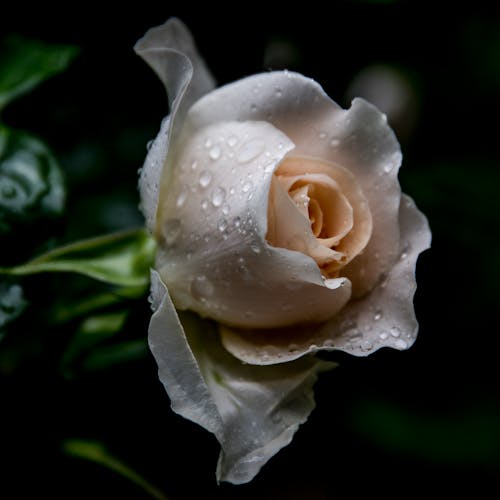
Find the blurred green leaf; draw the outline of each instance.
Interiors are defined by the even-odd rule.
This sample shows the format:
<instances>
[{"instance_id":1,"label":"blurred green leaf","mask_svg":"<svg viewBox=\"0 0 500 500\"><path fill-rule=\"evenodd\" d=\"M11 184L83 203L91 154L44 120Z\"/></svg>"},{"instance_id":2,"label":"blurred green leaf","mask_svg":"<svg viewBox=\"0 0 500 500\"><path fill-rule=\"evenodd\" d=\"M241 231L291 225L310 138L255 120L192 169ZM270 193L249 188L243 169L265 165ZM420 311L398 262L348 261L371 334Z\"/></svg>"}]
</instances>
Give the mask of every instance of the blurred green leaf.
<instances>
[{"instance_id":1,"label":"blurred green leaf","mask_svg":"<svg viewBox=\"0 0 500 500\"><path fill-rule=\"evenodd\" d=\"M149 353L147 342L144 338L140 340L133 340L116 343L112 345L104 346L93 349L83 362L83 368L88 371L93 371L105 369L118 364L130 362L145 358Z\"/></svg>"},{"instance_id":2,"label":"blurred green leaf","mask_svg":"<svg viewBox=\"0 0 500 500\"><path fill-rule=\"evenodd\" d=\"M62 449L67 455L91 461L107 468L119 474L132 482L149 494L153 498L160 500L167 500L167 497L159 490L140 475L114 456L110 454L104 445L96 441L92 441L79 439L69 439L63 442Z\"/></svg>"},{"instance_id":3,"label":"blurred green leaf","mask_svg":"<svg viewBox=\"0 0 500 500\"><path fill-rule=\"evenodd\" d=\"M78 359L85 355L94 347L122 330L128 315L128 311L118 311L120 312L109 313L91 316L85 319L81 324L68 345L61 361L61 367L62 371L67 378L71 377L73 373L72 367Z\"/></svg>"},{"instance_id":4,"label":"blurred green leaf","mask_svg":"<svg viewBox=\"0 0 500 500\"><path fill-rule=\"evenodd\" d=\"M33 40L26 39L16 36L7 39L0 48L0 110L8 103L17 97L31 90L43 81L54 75L63 71L78 53L79 49L73 46L48 44Z\"/></svg>"},{"instance_id":5,"label":"blurred green leaf","mask_svg":"<svg viewBox=\"0 0 500 500\"><path fill-rule=\"evenodd\" d=\"M45 217L54 217L62 214L65 200L65 189L61 170L57 162L47 147L38 139L28 133L12 130L0 124L0 236L14 229L18 223L33 222Z\"/></svg>"},{"instance_id":6,"label":"blurred green leaf","mask_svg":"<svg viewBox=\"0 0 500 500\"><path fill-rule=\"evenodd\" d=\"M95 311L110 307L135 299L143 297L147 288L144 285L139 287L120 287L111 291L101 292L91 292L90 295L83 297L79 294L78 300L72 299L66 299L57 301L52 312L51 317L54 323L62 323L94 313Z\"/></svg>"},{"instance_id":7,"label":"blurred green leaf","mask_svg":"<svg viewBox=\"0 0 500 500\"><path fill-rule=\"evenodd\" d=\"M70 272L79 273L110 284L128 287L135 287L146 286L149 282L149 271L153 264L155 248L155 243L145 230L135 229L80 241L53 250L42 255L23 265L10 268L0 268L0 273L15 275L28 275L47 272Z\"/></svg>"}]
</instances>

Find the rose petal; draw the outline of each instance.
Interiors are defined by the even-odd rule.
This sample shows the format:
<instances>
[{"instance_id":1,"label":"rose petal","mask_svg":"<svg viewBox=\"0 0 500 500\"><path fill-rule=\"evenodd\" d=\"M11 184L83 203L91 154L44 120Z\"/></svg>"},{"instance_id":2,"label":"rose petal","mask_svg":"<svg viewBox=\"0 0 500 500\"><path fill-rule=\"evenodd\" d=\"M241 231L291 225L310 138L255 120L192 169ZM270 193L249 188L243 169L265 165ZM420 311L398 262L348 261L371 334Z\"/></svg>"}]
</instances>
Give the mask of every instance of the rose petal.
<instances>
[{"instance_id":1,"label":"rose petal","mask_svg":"<svg viewBox=\"0 0 500 500\"><path fill-rule=\"evenodd\" d=\"M162 243L157 260L158 269L167 286L176 306L181 309L189 309L224 323L246 328L277 327L291 324L325 320L341 309L350 297L350 282L344 278L336 289L325 286L319 268L311 258L301 253L269 246L266 241L269 189L274 169L293 145L281 132L267 122L218 122L201 129L194 130L188 126L178 140L182 144L173 160L173 175L162 199L157 237Z\"/></svg>"},{"instance_id":2,"label":"rose petal","mask_svg":"<svg viewBox=\"0 0 500 500\"><path fill-rule=\"evenodd\" d=\"M355 99L350 109L344 110L331 100L316 82L299 74L286 71L255 75L217 89L196 102L188 113L188 118L196 127L223 120L266 120L285 133L295 143L294 155L321 158L343 166L353 173L368 201L373 220L373 235L365 251L346 268L347 275L353 282L353 294L360 296L369 291L392 266L396 259L399 245L398 218L400 191L397 174L401 161L401 152L395 135L388 125L385 115L362 99Z\"/></svg>"},{"instance_id":3,"label":"rose petal","mask_svg":"<svg viewBox=\"0 0 500 500\"><path fill-rule=\"evenodd\" d=\"M217 480L240 484L250 481L274 454L289 443L300 424L304 422L314 407L312 387L320 372L333 368L335 364L308 357L283 365L268 367L257 367L244 364L234 358L223 349L215 331L211 331L210 324L190 314L184 315L182 325L165 288L157 273L152 271L152 287L153 305L156 310L151 320L149 338L151 349L158 363L160 378L171 400L174 411L214 433L222 448L217 468Z\"/></svg>"},{"instance_id":4,"label":"rose petal","mask_svg":"<svg viewBox=\"0 0 500 500\"><path fill-rule=\"evenodd\" d=\"M179 128L178 123L183 121L185 114L194 101L214 88L215 83L204 62L199 55L190 32L181 21L175 18L171 18L163 25L150 29L136 44L134 48L137 54L143 58L157 74L165 86L168 94L171 112L174 120L167 118L163 121L160 131L150 149L140 175L139 186L141 198L141 209L145 217L147 227L152 233L154 229L158 199L161 173L166 162L170 142L174 133L173 127Z\"/></svg>"},{"instance_id":5,"label":"rose petal","mask_svg":"<svg viewBox=\"0 0 500 500\"><path fill-rule=\"evenodd\" d=\"M420 212L411 198L403 194L398 215L401 233L401 242L396 263L380 284L369 294L359 300L351 301L338 316L324 326L319 334L332 348L342 350L355 355L365 356L384 346L391 347L401 350L410 347L416 339L418 328L413 302L413 298L416 288L415 272L417 256L430 246L431 234L426 217Z\"/></svg>"},{"instance_id":6,"label":"rose petal","mask_svg":"<svg viewBox=\"0 0 500 500\"><path fill-rule=\"evenodd\" d=\"M410 348L416 337L418 328L413 305L413 296L416 288L415 267L418 255L430 245L431 235L426 218L417 208L409 197L403 195L400 210L401 244L399 251L400 258L386 278L372 292L361 299L349 302L345 308L330 321L323 325L310 325L306 327L290 327L279 330L242 330L221 326L221 336L224 346L241 360L251 364L273 364L286 362L320 350L341 350L356 355L365 356L384 346L400 349Z\"/></svg>"}]
</instances>

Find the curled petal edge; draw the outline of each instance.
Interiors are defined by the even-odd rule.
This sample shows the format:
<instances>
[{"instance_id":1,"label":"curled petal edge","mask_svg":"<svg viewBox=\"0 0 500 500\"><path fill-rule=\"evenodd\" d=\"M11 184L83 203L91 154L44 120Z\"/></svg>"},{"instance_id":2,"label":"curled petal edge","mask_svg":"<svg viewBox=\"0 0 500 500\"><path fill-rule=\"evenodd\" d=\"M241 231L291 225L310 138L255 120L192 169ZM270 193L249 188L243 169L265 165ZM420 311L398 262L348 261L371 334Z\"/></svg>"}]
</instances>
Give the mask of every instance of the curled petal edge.
<instances>
[{"instance_id":1,"label":"curled petal edge","mask_svg":"<svg viewBox=\"0 0 500 500\"><path fill-rule=\"evenodd\" d=\"M266 367L247 365L236 359L223 348L212 323L201 319L193 314L181 314L182 322L173 305L166 288L156 271L152 271L151 279L152 305L155 310L150 322L149 341L151 350L158 363L160 379L170 397L173 410L184 417L197 423L214 434L222 447L217 468L217 480L240 484L250 481L271 457L290 442L299 425L306 421L314 406L313 387L319 373L334 368L336 364L309 357L304 357L292 363Z\"/></svg>"}]
</instances>

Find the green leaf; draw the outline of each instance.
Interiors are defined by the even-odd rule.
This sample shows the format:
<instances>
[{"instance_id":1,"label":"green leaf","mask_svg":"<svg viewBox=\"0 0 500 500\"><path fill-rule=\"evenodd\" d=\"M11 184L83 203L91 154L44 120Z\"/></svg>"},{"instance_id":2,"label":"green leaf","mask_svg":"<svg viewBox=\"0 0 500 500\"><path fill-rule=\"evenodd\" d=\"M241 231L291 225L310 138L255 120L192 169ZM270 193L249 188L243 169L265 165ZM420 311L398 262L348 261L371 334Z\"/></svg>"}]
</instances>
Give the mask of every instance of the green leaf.
<instances>
[{"instance_id":1,"label":"green leaf","mask_svg":"<svg viewBox=\"0 0 500 500\"><path fill-rule=\"evenodd\" d=\"M68 379L73 375L73 366L78 359L87 354L93 348L122 330L128 315L128 311L120 311L118 312L108 313L91 316L84 320L72 338L61 360L61 370Z\"/></svg>"},{"instance_id":2,"label":"green leaf","mask_svg":"<svg viewBox=\"0 0 500 500\"><path fill-rule=\"evenodd\" d=\"M120 342L115 344L96 348L87 356L83 362L83 368L88 371L93 371L105 369L118 364L136 361L145 358L149 353L147 341L144 339Z\"/></svg>"},{"instance_id":3,"label":"green leaf","mask_svg":"<svg viewBox=\"0 0 500 500\"><path fill-rule=\"evenodd\" d=\"M7 39L0 48L0 110L8 103L17 97L30 91L40 83L52 76L63 71L80 50L76 47L65 45L56 45L48 44L38 41L21 38L16 36Z\"/></svg>"},{"instance_id":4,"label":"green leaf","mask_svg":"<svg viewBox=\"0 0 500 500\"><path fill-rule=\"evenodd\" d=\"M42 218L59 216L63 213L65 198L65 188L60 167L48 148L38 139L28 133L12 130L0 124L0 237L16 228L19 223L34 222L38 221Z\"/></svg>"},{"instance_id":5,"label":"green leaf","mask_svg":"<svg viewBox=\"0 0 500 500\"><path fill-rule=\"evenodd\" d=\"M16 284L9 285L1 282L0 287L0 331L10 322L17 318L24 310L27 306L27 302L23 297L23 292L21 287Z\"/></svg>"},{"instance_id":6,"label":"green leaf","mask_svg":"<svg viewBox=\"0 0 500 500\"><path fill-rule=\"evenodd\" d=\"M130 287L146 287L149 282L149 273L153 263L155 248L155 241L142 229L135 229L76 242L56 249L46 253L23 265L9 268L0 268L0 273L15 275L29 275L47 272L70 272L79 273L103 282L116 285Z\"/></svg>"},{"instance_id":7,"label":"green leaf","mask_svg":"<svg viewBox=\"0 0 500 500\"><path fill-rule=\"evenodd\" d=\"M128 466L111 454L108 451L104 445L96 441L92 441L79 439L69 439L63 442L62 449L68 455L94 462L115 472L128 479L146 492L153 498L160 500L168 500L166 496L157 488Z\"/></svg>"}]
</instances>

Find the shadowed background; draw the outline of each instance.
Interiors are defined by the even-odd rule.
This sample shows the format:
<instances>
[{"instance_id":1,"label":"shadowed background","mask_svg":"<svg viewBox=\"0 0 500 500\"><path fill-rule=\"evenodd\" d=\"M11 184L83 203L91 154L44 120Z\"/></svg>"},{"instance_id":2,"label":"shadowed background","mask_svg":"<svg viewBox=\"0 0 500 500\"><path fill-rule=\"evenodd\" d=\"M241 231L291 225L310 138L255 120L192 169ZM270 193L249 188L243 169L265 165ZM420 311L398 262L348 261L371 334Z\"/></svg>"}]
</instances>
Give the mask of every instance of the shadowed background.
<instances>
[{"instance_id":1,"label":"shadowed background","mask_svg":"<svg viewBox=\"0 0 500 500\"><path fill-rule=\"evenodd\" d=\"M394 2L332 2L331 13L286 7L274 11L253 5L214 9L143 3L106 12L86 4L64 10L14 8L0 19L0 37L15 34L48 42L76 45L82 50L67 71L51 79L2 111L3 123L33 132L48 144L62 165L68 189L65 215L41 227L19 232L0 249L0 265L18 263L53 245L142 224L136 187L137 171L167 109L164 90L152 71L131 50L146 30L175 14L187 24L219 84L268 69L294 69L317 80L335 101L347 108L353 95L364 95L395 111L391 118L403 148L402 186L429 218L434 245L418 259L416 309L421 328L416 344L406 352L382 350L363 360L334 352L327 357L341 363L339 368L322 376L316 386L317 407L288 447L271 460L252 483L238 487L214 484L218 445L212 435L173 413L156 373L156 364L143 344L150 313L146 296L129 300L127 316L117 336L136 348L127 354L113 357L112 342L101 357L79 359L65 370L62 362L77 324L70 322L55 328L47 327L46 314L61 297L75 301L94 286L88 280L67 275L36 276L22 281L28 303L25 313L15 321L0 344L0 456L7 465L0 471L0 497L24 499L35 493L64 498L149 498L146 492L104 466L65 455L60 445L70 437L95 440L173 499L192 498L202 494L216 498L347 498L363 493L393 497L408 492L487 492L500 472L500 402L497 371L499 342L496 321L500 279L498 187L500 183L497 123L500 80L500 16L490 8L440 10L398 1Z\"/></svg>"}]
</instances>

